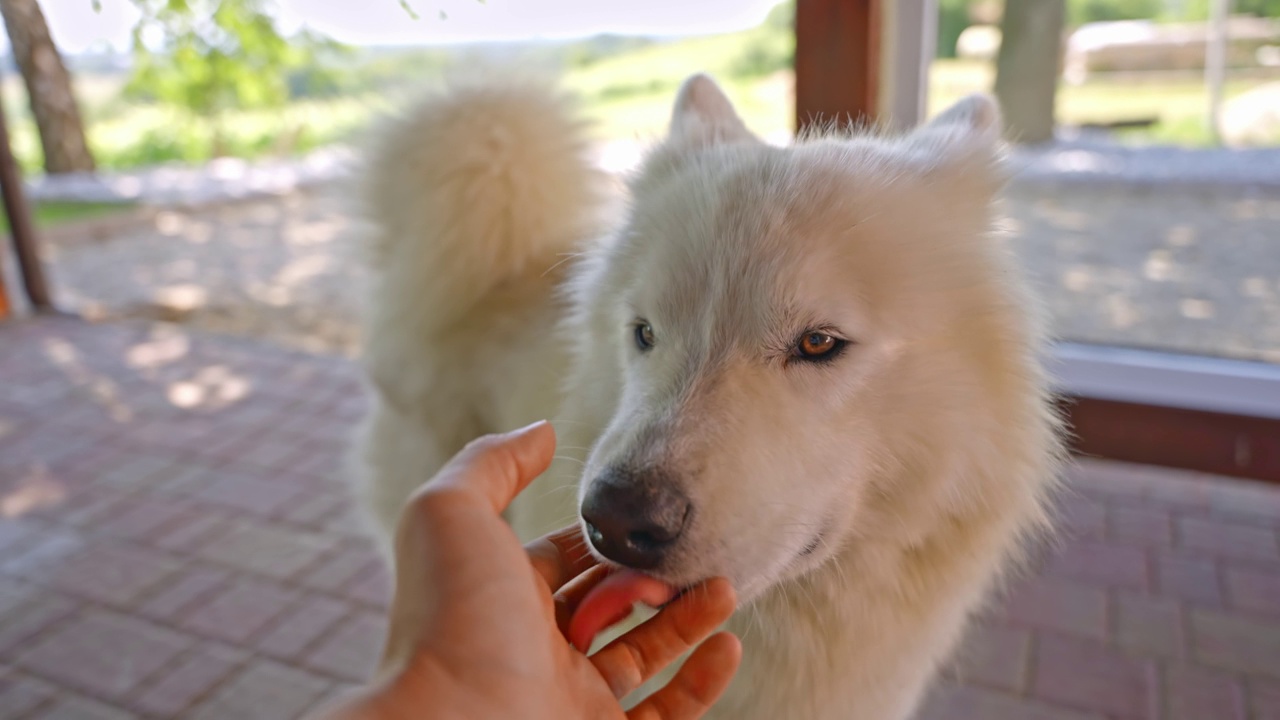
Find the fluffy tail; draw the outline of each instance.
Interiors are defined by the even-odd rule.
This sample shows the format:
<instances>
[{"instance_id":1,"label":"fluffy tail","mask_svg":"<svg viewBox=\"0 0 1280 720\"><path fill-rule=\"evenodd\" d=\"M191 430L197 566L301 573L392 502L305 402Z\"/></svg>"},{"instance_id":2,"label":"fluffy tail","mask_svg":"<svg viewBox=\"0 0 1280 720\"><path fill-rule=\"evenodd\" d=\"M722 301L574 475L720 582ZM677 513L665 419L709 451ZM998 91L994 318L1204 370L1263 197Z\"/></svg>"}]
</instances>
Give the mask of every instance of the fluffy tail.
<instances>
[{"instance_id":1,"label":"fluffy tail","mask_svg":"<svg viewBox=\"0 0 1280 720\"><path fill-rule=\"evenodd\" d=\"M589 158L585 130L570 101L544 79L493 73L454 81L378 132L363 184L365 218L373 232L369 249L374 272L368 298L365 346L369 370L382 391L402 398L414 391L405 363L415 363L414 348L457 322L490 293L521 274L548 271L595 229L601 203L598 172Z\"/></svg>"}]
</instances>

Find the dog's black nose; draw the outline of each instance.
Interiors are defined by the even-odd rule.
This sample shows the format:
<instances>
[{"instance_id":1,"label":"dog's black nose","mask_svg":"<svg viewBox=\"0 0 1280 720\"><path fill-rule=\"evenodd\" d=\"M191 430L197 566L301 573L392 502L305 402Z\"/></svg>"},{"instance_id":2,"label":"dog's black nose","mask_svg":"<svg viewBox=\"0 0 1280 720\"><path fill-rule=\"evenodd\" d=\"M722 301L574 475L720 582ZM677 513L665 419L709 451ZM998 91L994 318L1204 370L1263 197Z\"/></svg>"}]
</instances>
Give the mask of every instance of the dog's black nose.
<instances>
[{"instance_id":1,"label":"dog's black nose","mask_svg":"<svg viewBox=\"0 0 1280 720\"><path fill-rule=\"evenodd\" d=\"M605 557L625 566L640 570L653 569L661 563L683 532L690 514L690 501L674 484L660 473L649 471L634 472L615 468L606 471L592 482L581 508L590 542Z\"/></svg>"}]
</instances>

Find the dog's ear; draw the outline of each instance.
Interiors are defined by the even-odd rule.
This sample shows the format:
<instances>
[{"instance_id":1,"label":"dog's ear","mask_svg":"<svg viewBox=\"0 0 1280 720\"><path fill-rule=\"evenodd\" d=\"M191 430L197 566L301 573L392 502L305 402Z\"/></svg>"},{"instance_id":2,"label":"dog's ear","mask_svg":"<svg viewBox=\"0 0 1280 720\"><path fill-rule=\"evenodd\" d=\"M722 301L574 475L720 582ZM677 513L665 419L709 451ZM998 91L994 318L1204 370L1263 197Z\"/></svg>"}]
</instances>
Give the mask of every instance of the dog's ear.
<instances>
[{"instance_id":1,"label":"dog's ear","mask_svg":"<svg viewBox=\"0 0 1280 720\"><path fill-rule=\"evenodd\" d=\"M995 99L986 94L979 93L965 97L937 116L908 135L906 139L913 150L942 163L948 160L981 159L992 160L999 150L1002 125L1001 113Z\"/></svg>"},{"instance_id":2,"label":"dog's ear","mask_svg":"<svg viewBox=\"0 0 1280 720\"><path fill-rule=\"evenodd\" d=\"M713 80L705 74L695 74L686 80L679 90L671 118L668 144L683 148L700 148L722 143L753 141L757 139L750 132L736 112L730 100Z\"/></svg>"},{"instance_id":3,"label":"dog's ear","mask_svg":"<svg viewBox=\"0 0 1280 720\"><path fill-rule=\"evenodd\" d=\"M913 163L925 173L945 182L955 192L976 193L979 199L990 200L1007 179L1007 169L1003 163L1002 122L1000 111L994 99L984 94L976 94L964 98L929 122L907 135L903 141Z\"/></svg>"}]
</instances>

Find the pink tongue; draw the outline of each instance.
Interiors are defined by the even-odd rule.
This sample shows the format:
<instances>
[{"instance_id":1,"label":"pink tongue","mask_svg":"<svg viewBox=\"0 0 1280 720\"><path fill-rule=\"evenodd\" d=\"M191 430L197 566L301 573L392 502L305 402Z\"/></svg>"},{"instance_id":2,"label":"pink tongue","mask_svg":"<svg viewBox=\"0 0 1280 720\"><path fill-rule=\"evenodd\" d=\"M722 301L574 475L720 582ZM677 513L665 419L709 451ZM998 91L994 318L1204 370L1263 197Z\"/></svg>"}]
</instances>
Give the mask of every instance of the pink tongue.
<instances>
[{"instance_id":1,"label":"pink tongue","mask_svg":"<svg viewBox=\"0 0 1280 720\"><path fill-rule=\"evenodd\" d=\"M633 570L624 569L606 578L593 588L581 602L569 623L568 638L572 645L585 654L592 641L599 632L625 619L637 601L656 609L669 602L678 593L675 588L663 582Z\"/></svg>"}]
</instances>

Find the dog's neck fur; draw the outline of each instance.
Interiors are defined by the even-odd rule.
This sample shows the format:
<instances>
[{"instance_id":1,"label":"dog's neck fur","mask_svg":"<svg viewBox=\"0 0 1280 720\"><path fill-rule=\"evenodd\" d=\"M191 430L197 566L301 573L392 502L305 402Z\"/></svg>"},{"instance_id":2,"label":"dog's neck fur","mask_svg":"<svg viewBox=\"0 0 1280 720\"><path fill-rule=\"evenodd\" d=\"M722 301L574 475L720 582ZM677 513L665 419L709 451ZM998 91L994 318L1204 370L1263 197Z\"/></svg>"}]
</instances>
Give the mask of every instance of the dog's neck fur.
<instances>
[{"instance_id":1,"label":"dog's neck fur","mask_svg":"<svg viewBox=\"0 0 1280 720\"><path fill-rule=\"evenodd\" d=\"M1055 469L1030 462L1012 462L999 473L975 473L976 461L937 479L944 486L962 482L981 483L974 492L1000 487L1026 488L1027 494L1012 506L975 504L967 512L940 516L929 524L930 532L920 538L890 537L857 540L842 548L831 560L805 576L774 587L733 617L728 625L743 641L743 665L729 691L708 717L725 719L802 717L817 720L897 720L911 716L940 665L950 659L969 619L990 589L1016 561L1017 547L1042 524L1044 497L1028 479L1052 475ZM796 707L797 698L810 703L808 707ZM819 662L812 660L815 653L826 655ZM893 613L877 607L891 605Z\"/></svg>"}]
</instances>

